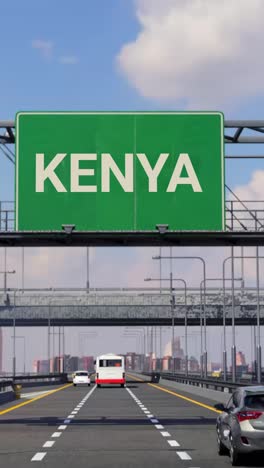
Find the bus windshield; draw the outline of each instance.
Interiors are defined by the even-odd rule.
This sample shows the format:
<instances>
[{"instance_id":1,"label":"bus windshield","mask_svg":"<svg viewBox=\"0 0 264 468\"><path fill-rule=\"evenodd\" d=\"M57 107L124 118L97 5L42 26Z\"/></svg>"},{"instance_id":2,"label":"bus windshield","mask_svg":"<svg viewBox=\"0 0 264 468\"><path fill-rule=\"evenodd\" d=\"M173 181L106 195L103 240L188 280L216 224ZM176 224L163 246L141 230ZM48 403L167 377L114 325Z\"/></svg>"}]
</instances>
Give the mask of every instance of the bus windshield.
<instances>
[{"instance_id":1,"label":"bus windshield","mask_svg":"<svg viewBox=\"0 0 264 468\"><path fill-rule=\"evenodd\" d=\"M99 367L121 367L122 365L122 360L120 359L102 359L100 360L99 361Z\"/></svg>"}]
</instances>

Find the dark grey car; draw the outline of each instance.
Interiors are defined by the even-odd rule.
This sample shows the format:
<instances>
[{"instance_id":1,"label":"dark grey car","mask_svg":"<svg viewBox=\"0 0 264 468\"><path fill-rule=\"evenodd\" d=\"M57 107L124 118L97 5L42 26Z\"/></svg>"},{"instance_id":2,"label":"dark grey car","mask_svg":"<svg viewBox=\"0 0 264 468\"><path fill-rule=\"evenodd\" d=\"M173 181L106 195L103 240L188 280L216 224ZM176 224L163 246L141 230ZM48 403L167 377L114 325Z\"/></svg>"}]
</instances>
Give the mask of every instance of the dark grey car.
<instances>
[{"instance_id":1,"label":"dark grey car","mask_svg":"<svg viewBox=\"0 0 264 468\"><path fill-rule=\"evenodd\" d=\"M216 428L217 432L218 451L220 455L230 452L231 464L235 466L239 465L242 454L260 451L264 451L264 386L239 387L232 395L226 406L219 404L215 405L216 409L223 411L217 418Z\"/></svg>"}]
</instances>

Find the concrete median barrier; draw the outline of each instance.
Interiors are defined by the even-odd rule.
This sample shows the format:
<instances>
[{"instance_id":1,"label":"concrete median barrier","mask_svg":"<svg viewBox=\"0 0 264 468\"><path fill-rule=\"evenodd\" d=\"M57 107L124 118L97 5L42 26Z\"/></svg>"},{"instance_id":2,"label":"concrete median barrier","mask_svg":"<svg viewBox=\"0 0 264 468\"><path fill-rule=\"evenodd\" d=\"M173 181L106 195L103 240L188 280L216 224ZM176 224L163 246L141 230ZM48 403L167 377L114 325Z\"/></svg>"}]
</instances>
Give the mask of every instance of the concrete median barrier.
<instances>
[{"instance_id":1,"label":"concrete median barrier","mask_svg":"<svg viewBox=\"0 0 264 468\"><path fill-rule=\"evenodd\" d=\"M11 401L15 400L15 393L11 385L4 389L0 389L0 405Z\"/></svg>"}]
</instances>

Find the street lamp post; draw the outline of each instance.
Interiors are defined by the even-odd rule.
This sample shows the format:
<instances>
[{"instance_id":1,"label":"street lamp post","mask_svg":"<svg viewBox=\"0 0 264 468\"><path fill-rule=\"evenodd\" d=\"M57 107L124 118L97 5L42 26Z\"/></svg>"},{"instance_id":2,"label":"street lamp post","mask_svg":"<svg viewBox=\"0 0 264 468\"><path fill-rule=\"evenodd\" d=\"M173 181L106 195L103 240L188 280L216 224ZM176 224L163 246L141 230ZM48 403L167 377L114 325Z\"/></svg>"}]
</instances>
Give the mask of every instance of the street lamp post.
<instances>
[{"instance_id":1,"label":"street lamp post","mask_svg":"<svg viewBox=\"0 0 264 468\"><path fill-rule=\"evenodd\" d=\"M223 366L224 376L224 380L226 380L226 367L227 367L226 363L226 359L225 342L225 333L224 336L224 343L223 362ZM222 281L222 278L207 278L206 281ZM202 289L203 279L200 284L200 297L202 297ZM234 281L242 281L242 278L234 278ZM232 278L225 278L226 282L228 280L232 280ZM223 298L225 294L223 289ZM224 303L224 298L223 300L223 305ZM206 337L205 335L205 339L206 341ZM223 315L224 317L224 312ZM206 321L206 316L205 319ZM205 330L206 332L206 327ZM224 323L225 325L225 322ZM225 328L224 329L225 331Z\"/></svg>"},{"instance_id":2,"label":"street lamp post","mask_svg":"<svg viewBox=\"0 0 264 468\"><path fill-rule=\"evenodd\" d=\"M90 272L90 256L89 247L87 247L86 250L86 285L87 293L89 292L90 286L90 280L89 276Z\"/></svg>"},{"instance_id":3,"label":"street lamp post","mask_svg":"<svg viewBox=\"0 0 264 468\"><path fill-rule=\"evenodd\" d=\"M139 329L137 334L137 330L130 330L132 331L125 330L123 335L124 337L133 338L139 339L139 349L140 353L143 353L144 343L144 337L142 341L142 336L140 332L140 330Z\"/></svg>"},{"instance_id":4,"label":"street lamp post","mask_svg":"<svg viewBox=\"0 0 264 468\"><path fill-rule=\"evenodd\" d=\"M19 339L23 339L23 359L24 357L23 364L23 372L25 375L26 361L26 349L25 340L25 336L19 336L17 335L12 337L14 340Z\"/></svg>"},{"instance_id":5,"label":"street lamp post","mask_svg":"<svg viewBox=\"0 0 264 468\"><path fill-rule=\"evenodd\" d=\"M13 313L13 377L15 377L16 373L16 315L15 311L16 303L16 296L17 290L14 290L14 294Z\"/></svg>"},{"instance_id":6,"label":"street lamp post","mask_svg":"<svg viewBox=\"0 0 264 468\"><path fill-rule=\"evenodd\" d=\"M49 300L48 313L48 362L49 374L50 372L50 358L51 360L50 351L50 302Z\"/></svg>"},{"instance_id":7,"label":"street lamp post","mask_svg":"<svg viewBox=\"0 0 264 468\"><path fill-rule=\"evenodd\" d=\"M231 280L232 294L232 348L231 352L232 372L232 379L234 383L236 380L236 348L235 327L235 308L234 287L234 248L232 245L231 250L231 274L232 282Z\"/></svg>"},{"instance_id":8,"label":"street lamp post","mask_svg":"<svg viewBox=\"0 0 264 468\"><path fill-rule=\"evenodd\" d=\"M48 344L47 342L48 348L48 362L49 374L51 370L50 369L51 351L51 316L50 318L51 312L51 297L52 299L51 295L49 298L48 305ZM52 291L52 288L51 289Z\"/></svg>"},{"instance_id":9,"label":"street lamp post","mask_svg":"<svg viewBox=\"0 0 264 468\"><path fill-rule=\"evenodd\" d=\"M256 276L257 296L257 379L258 383L261 383L262 371L262 366L261 362L262 360L260 338L260 307L259 286L259 248L257 245L256 250Z\"/></svg>"},{"instance_id":10,"label":"street lamp post","mask_svg":"<svg viewBox=\"0 0 264 468\"><path fill-rule=\"evenodd\" d=\"M125 329L124 334L123 332L123 337L126 338L134 338L139 339L139 355L142 354L143 350L144 343L145 343L143 334L142 336L141 334L141 330L139 330L135 329L130 331L129 329ZM143 336L143 341L141 341L141 339ZM141 362L140 363L141 365Z\"/></svg>"},{"instance_id":11,"label":"street lamp post","mask_svg":"<svg viewBox=\"0 0 264 468\"><path fill-rule=\"evenodd\" d=\"M175 296L173 293L174 290L173 285L173 281L175 281L182 282L184 286L184 293L185 315L185 368L186 376L188 373L188 354L187 331L187 284L185 280L181 278L174 278L172 277L172 273L170 273L170 278L145 278L144 282L145 281L170 281L170 287L171 305L172 327L172 350L173 368L173 372L175 371L174 366L174 337L175 315Z\"/></svg>"},{"instance_id":12,"label":"street lamp post","mask_svg":"<svg viewBox=\"0 0 264 468\"><path fill-rule=\"evenodd\" d=\"M206 287L206 265L205 261L202 257L198 256L162 256L164 257L158 256L153 256L155 257L151 257L155 260L167 259L171 260L173 259L184 260L198 260L202 262L203 268L204 291L203 312L204 319L205 321L206 313L206 293L205 295ZM206 376L207 376L207 351L206 342L204 345L204 353L203 350L203 346L202 325L202 316L200 315L201 337L201 355L200 359L201 363L201 377ZM205 337L206 335L206 329L205 330ZM204 373L203 371L204 368ZM205 326L206 327L206 323Z\"/></svg>"},{"instance_id":13,"label":"street lamp post","mask_svg":"<svg viewBox=\"0 0 264 468\"><path fill-rule=\"evenodd\" d=\"M17 289L16 291L15 289L14 296L13 316L13 334L14 338L13 343L13 374L15 377L16 369L16 359L15 340L15 330L16 332L15 325L15 297ZM5 266L4 271L1 271L0 274L3 274L4 276L4 292L6 295L7 289L7 274L15 274L16 272L15 270L9 271L6 270L6 247L4 251L5 253Z\"/></svg>"},{"instance_id":14,"label":"street lamp post","mask_svg":"<svg viewBox=\"0 0 264 468\"><path fill-rule=\"evenodd\" d=\"M139 332L139 333L143 332L143 349L144 357L146 354L146 335L145 328L143 327L139 327L135 328L131 327L126 327L125 330L125 332L129 332L130 331L135 332Z\"/></svg>"},{"instance_id":15,"label":"street lamp post","mask_svg":"<svg viewBox=\"0 0 264 468\"><path fill-rule=\"evenodd\" d=\"M257 377L258 383L261 383L261 354L260 331L260 318L259 295L259 271L258 260L264 258L263 256L256 255L258 256L244 256L243 259L257 259ZM235 326L235 314L234 291L234 286L232 280L232 378L235 383L236 379L236 359ZM232 279L234 276L234 259L241 259L241 256L234 256L232 251L230 256L223 260L223 318L224 340L224 353L226 349L226 335L225 312L225 266L227 261L231 259L232 260L231 269L231 273Z\"/></svg>"},{"instance_id":16,"label":"street lamp post","mask_svg":"<svg viewBox=\"0 0 264 468\"><path fill-rule=\"evenodd\" d=\"M7 289L7 274L15 274L16 272L16 270L9 271L5 270L4 271L0 271L0 274L3 274L4 276L4 285L3 290L4 288L4 293L6 293Z\"/></svg>"}]
</instances>

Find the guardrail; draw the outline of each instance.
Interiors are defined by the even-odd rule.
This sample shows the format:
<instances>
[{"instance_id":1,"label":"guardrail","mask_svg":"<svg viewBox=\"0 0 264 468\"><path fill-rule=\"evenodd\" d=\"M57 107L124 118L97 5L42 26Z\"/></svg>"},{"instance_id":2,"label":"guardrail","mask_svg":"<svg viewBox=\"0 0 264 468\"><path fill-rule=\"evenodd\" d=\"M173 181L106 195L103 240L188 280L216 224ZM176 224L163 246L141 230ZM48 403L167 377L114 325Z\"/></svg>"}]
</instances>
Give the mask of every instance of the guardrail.
<instances>
[{"instance_id":1,"label":"guardrail","mask_svg":"<svg viewBox=\"0 0 264 468\"><path fill-rule=\"evenodd\" d=\"M64 383L68 382L68 373L51 373L49 374L40 374L24 375L24 374L13 376L9 376L6 378L0 379L0 390L11 385L12 387L16 384L20 384L24 386L37 385L43 385L51 383L51 384Z\"/></svg>"},{"instance_id":2,"label":"guardrail","mask_svg":"<svg viewBox=\"0 0 264 468\"><path fill-rule=\"evenodd\" d=\"M11 380L0 380L0 392L2 392L6 390L6 388L11 387L13 383L13 381Z\"/></svg>"},{"instance_id":3,"label":"guardrail","mask_svg":"<svg viewBox=\"0 0 264 468\"><path fill-rule=\"evenodd\" d=\"M23 374L14 376L12 379L12 380L16 382L19 381L19 382L24 381L33 381L47 379L45 380L50 380L54 379L59 380L63 382L67 381L67 378L68 374L66 373L51 373L47 374L39 374L25 375Z\"/></svg>"},{"instance_id":4,"label":"guardrail","mask_svg":"<svg viewBox=\"0 0 264 468\"><path fill-rule=\"evenodd\" d=\"M250 381L247 379L241 379L236 383L229 381L225 381L217 377L202 378L197 376L188 375L188 376L181 374L175 374L163 372L142 372L143 376L144 375L150 376L152 378L154 374L159 374L161 378L185 384L203 387L220 391L232 393L231 392L235 389L242 386L250 386L257 385L256 382Z\"/></svg>"}]
</instances>

